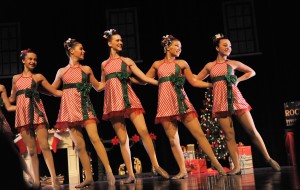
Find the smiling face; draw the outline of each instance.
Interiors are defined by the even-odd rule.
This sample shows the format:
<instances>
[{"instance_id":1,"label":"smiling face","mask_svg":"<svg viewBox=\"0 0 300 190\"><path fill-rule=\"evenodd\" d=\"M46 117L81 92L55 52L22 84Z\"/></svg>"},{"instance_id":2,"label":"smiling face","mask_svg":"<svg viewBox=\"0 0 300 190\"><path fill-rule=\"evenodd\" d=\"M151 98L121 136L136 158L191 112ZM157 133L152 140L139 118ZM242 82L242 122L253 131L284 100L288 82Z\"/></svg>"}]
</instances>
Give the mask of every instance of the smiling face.
<instances>
[{"instance_id":1,"label":"smiling face","mask_svg":"<svg viewBox=\"0 0 300 190\"><path fill-rule=\"evenodd\" d=\"M221 56L229 56L232 50L231 45L231 44L230 40L226 39L220 39L219 43L216 47L216 49Z\"/></svg>"},{"instance_id":2,"label":"smiling face","mask_svg":"<svg viewBox=\"0 0 300 190\"><path fill-rule=\"evenodd\" d=\"M32 71L37 65L37 56L36 54L32 52L28 52L24 58L23 57L22 62L25 68L27 68L27 69Z\"/></svg>"},{"instance_id":3,"label":"smiling face","mask_svg":"<svg viewBox=\"0 0 300 190\"><path fill-rule=\"evenodd\" d=\"M167 47L167 54L168 52L170 56L175 57L179 57L180 55L182 50L182 46L180 41L176 39L177 40L172 40L172 41L171 45Z\"/></svg>"},{"instance_id":4,"label":"smiling face","mask_svg":"<svg viewBox=\"0 0 300 190\"><path fill-rule=\"evenodd\" d=\"M80 43L76 43L76 45L70 49L70 55L72 58L72 59L76 58L74 59L80 60L84 60L85 50L83 49L83 45Z\"/></svg>"},{"instance_id":5,"label":"smiling face","mask_svg":"<svg viewBox=\"0 0 300 190\"><path fill-rule=\"evenodd\" d=\"M114 36L113 34L108 42L108 46L115 51L118 52L122 51L123 44L122 39L122 37L118 34L114 34Z\"/></svg>"}]
</instances>

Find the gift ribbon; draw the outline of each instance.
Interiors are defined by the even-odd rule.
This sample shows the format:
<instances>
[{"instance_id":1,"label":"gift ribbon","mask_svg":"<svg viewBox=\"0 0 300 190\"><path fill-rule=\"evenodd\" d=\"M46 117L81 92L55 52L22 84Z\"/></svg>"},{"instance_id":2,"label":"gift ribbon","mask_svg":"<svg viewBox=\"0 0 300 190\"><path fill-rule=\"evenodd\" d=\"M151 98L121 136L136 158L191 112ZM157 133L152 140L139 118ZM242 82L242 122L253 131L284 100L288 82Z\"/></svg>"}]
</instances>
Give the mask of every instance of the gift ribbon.
<instances>
[{"instance_id":1,"label":"gift ribbon","mask_svg":"<svg viewBox=\"0 0 300 190\"><path fill-rule=\"evenodd\" d=\"M43 118L44 122L45 123L47 127L49 127L49 123L46 120L45 114L38 108L37 103L41 101L39 94L39 93L36 89L36 84L34 80L32 80L31 88L27 88L22 90L17 91L16 93L16 97L17 97L22 94L25 94L25 97L30 99L29 113L30 115L30 124L33 124L34 120L34 110L36 109L37 114Z\"/></svg>"},{"instance_id":2,"label":"gift ribbon","mask_svg":"<svg viewBox=\"0 0 300 190\"><path fill-rule=\"evenodd\" d=\"M232 74L232 70L231 66L227 65L227 73L226 75L218 76L212 78L212 83L214 83L218 81L225 80L227 84L227 92L228 106L228 110L232 113L234 112L233 101L234 101L234 97L232 91L232 84L235 84L237 80L237 76Z\"/></svg>"},{"instance_id":3,"label":"gift ribbon","mask_svg":"<svg viewBox=\"0 0 300 190\"><path fill-rule=\"evenodd\" d=\"M177 97L177 98L179 109L180 114L186 113L185 112L188 108L188 107L184 101L185 97L182 91L184 83L185 83L185 77L181 76L180 75L180 68L176 63L175 68L175 74L173 74L169 76L160 78L158 81L159 83L160 84L164 82L170 81L173 85L174 86Z\"/></svg>"},{"instance_id":4,"label":"gift ribbon","mask_svg":"<svg viewBox=\"0 0 300 190\"><path fill-rule=\"evenodd\" d=\"M87 119L89 118L88 113L88 111L90 111L95 115L96 115L94 109L93 109L91 101L89 97L89 94L92 87L90 84L87 84L87 76L83 71L82 74L82 82L77 83L73 83L63 84L63 89L76 88L79 93L80 91L81 95L81 103L83 119Z\"/></svg>"},{"instance_id":5,"label":"gift ribbon","mask_svg":"<svg viewBox=\"0 0 300 190\"><path fill-rule=\"evenodd\" d=\"M107 75L106 74L105 80L108 80L112 78L118 78L122 85L122 89L124 102L126 108L132 107L129 101L128 92L128 88L127 84L131 75L131 73L127 71L126 67L127 67L126 63L122 62L121 68L121 72L117 72L111 73Z\"/></svg>"}]
</instances>

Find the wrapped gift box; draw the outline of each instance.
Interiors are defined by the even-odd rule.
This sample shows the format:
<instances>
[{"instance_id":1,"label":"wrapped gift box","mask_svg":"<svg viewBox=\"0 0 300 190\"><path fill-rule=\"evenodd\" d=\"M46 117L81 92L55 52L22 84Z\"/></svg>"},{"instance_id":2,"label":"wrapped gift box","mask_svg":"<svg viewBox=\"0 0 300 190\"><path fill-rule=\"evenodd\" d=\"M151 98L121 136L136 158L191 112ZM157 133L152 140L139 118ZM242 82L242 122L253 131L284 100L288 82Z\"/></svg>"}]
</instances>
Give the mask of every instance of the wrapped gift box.
<instances>
[{"instance_id":1,"label":"wrapped gift box","mask_svg":"<svg viewBox=\"0 0 300 190\"><path fill-rule=\"evenodd\" d=\"M185 164L186 166L187 172L191 174L202 173L206 173L207 171L207 167L206 160L204 159L194 159L190 160L185 160Z\"/></svg>"},{"instance_id":2,"label":"wrapped gift box","mask_svg":"<svg viewBox=\"0 0 300 190\"><path fill-rule=\"evenodd\" d=\"M238 150L240 161L240 165L241 169L253 168L253 164L252 155L251 146L238 146Z\"/></svg>"},{"instance_id":3,"label":"wrapped gift box","mask_svg":"<svg viewBox=\"0 0 300 190\"><path fill-rule=\"evenodd\" d=\"M238 146L238 152L240 156L247 155L248 156L252 156L251 146Z\"/></svg>"},{"instance_id":4,"label":"wrapped gift box","mask_svg":"<svg viewBox=\"0 0 300 190\"><path fill-rule=\"evenodd\" d=\"M253 173L253 162L252 155L251 146L238 146L238 150L240 163L240 166L242 174L248 174ZM230 165L230 169L233 169L233 164L231 159L229 159Z\"/></svg>"},{"instance_id":5,"label":"wrapped gift box","mask_svg":"<svg viewBox=\"0 0 300 190\"><path fill-rule=\"evenodd\" d=\"M243 168L245 169L241 169L241 174L253 174L254 172L254 168Z\"/></svg>"}]
</instances>

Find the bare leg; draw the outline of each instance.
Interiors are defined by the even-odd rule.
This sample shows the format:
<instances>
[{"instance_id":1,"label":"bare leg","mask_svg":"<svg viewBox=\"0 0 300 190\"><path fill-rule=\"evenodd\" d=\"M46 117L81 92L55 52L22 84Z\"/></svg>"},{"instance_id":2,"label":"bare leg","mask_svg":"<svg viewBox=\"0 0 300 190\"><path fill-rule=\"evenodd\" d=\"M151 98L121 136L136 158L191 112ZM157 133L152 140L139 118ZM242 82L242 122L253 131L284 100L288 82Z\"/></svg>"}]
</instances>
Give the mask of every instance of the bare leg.
<instances>
[{"instance_id":1,"label":"bare leg","mask_svg":"<svg viewBox=\"0 0 300 190\"><path fill-rule=\"evenodd\" d=\"M24 159L20 153L18 151L18 153L20 157L21 165L23 169L23 170L26 174L28 177L28 182L33 183L34 181L34 177L32 176L34 176L31 171L31 169L30 171Z\"/></svg>"},{"instance_id":2,"label":"bare leg","mask_svg":"<svg viewBox=\"0 0 300 190\"><path fill-rule=\"evenodd\" d=\"M48 131L46 127L42 127L44 128L38 128L36 131L36 133L41 150L43 154L44 159L49 171L50 175L51 175L52 185L55 190L60 189L60 186L57 179L56 174L54 163L53 156L48 143Z\"/></svg>"},{"instance_id":3,"label":"bare leg","mask_svg":"<svg viewBox=\"0 0 300 190\"><path fill-rule=\"evenodd\" d=\"M155 150L153 144L153 142L150 136L145 122L144 116L143 114L135 115L137 114L132 114L131 113L130 118L132 122L135 126L138 132L141 137L144 147L146 150L150 159L152 164L156 171L158 173L162 176L167 179L169 179L169 174L163 169L159 166L157 159Z\"/></svg>"},{"instance_id":4,"label":"bare leg","mask_svg":"<svg viewBox=\"0 0 300 190\"><path fill-rule=\"evenodd\" d=\"M234 168L230 173L234 174L240 171L240 167L238 151L236 142L235 137L235 133L234 128L232 123L232 119L229 117L225 117L227 118L218 118L218 121L221 127L221 128L225 135L225 138L228 150L231 158L234 165Z\"/></svg>"},{"instance_id":5,"label":"bare leg","mask_svg":"<svg viewBox=\"0 0 300 190\"><path fill-rule=\"evenodd\" d=\"M85 180L80 184L74 187L78 188L85 187L90 185L93 184L93 178L91 170L90 159L86 150L85 141L81 130L83 129L79 128L70 128L69 130L70 136L75 144L81 163L82 166L85 173Z\"/></svg>"},{"instance_id":6,"label":"bare leg","mask_svg":"<svg viewBox=\"0 0 300 190\"><path fill-rule=\"evenodd\" d=\"M226 175L226 173L221 165L215 156L210 144L209 143L200 125L198 118L194 118L189 120L184 120L183 123L188 129L197 141L199 145L207 155L208 157L211 161L213 166L217 168L217 169L221 175Z\"/></svg>"},{"instance_id":7,"label":"bare leg","mask_svg":"<svg viewBox=\"0 0 300 190\"><path fill-rule=\"evenodd\" d=\"M152 164L154 167L158 167L159 166L154 148L152 140L148 132L148 131L144 118L143 114L136 115L131 113L130 118L132 122L135 126L137 130L137 131L141 137L144 146L147 152ZM134 116L134 117L132 116L133 114Z\"/></svg>"},{"instance_id":8,"label":"bare leg","mask_svg":"<svg viewBox=\"0 0 300 190\"><path fill-rule=\"evenodd\" d=\"M264 157L266 161L270 164L275 171L280 171L280 167L278 163L276 161L272 160L267 150L264 142L261 136L257 130L254 123L251 113L248 111L237 117L239 121L242 125L245 130L250 137L251 141L260 151Z\"/></svg>"},{"instance_id":9,"label":"bare leg","mask_svg":"<svg viewBox=\"0 0 300 190\"><path fill-rule=\"evenodd\" d=\"M263 140L261 136L255 127L253 119L249 111L248 111L237 117L239 121L242 125L249 136L251 140L252 143L259 149L263 156L264 156L265 160L269 160L270 158L269 154L267 150Z\"/></svg>"},{"instance_id":10,"label":"bare leg","mask_svg":"<svg viewBox=\"0 0 300 190\"><path fill-rule=\"evenodd\" d=\"M129 145L129 138L127 132L124 118L112 118L111 121L113 127L118 137L120 144L121 153L126 167L128 171L129 178L123 183L131 183L135 182L135 179L132 164L131 157L131 153Z\"/></svg>"},{"instance_id":11,"label":"bare leg","mask_svg":"<svg viewBox=\"0 0 300 190\"><path fill-rule=\"evenodd\" d=\"M174 177L171 179L178 179L185 178L187 177L187 173L185 165L185 163L181 146L180 145L180 141L178 131L177 121L165 121L161 123L164 128L165 132L168 137L174 157L178 165L180 170L178 174Z\"/></svg>"},{"instance_id":12,"label":"bare leg","mask_svg":"<svg viewBox=\"0 0 300 190\"><path fill-rule=\"evenodd\" d=\"M36 141L34 135L33 137L29 130L24 130L21 132L22 138L24 142L27 147L28 155L30 159L30 162L32 170L33 177L34 183L33 185L35 186L39 186L40 185L39 172L39 161L37 153Z\"/></svg>"},{"instance_id":13,"label":"bare leg","mask_svg":"<svg viewBox=\"0 0 300 190\"><path fill-rule=\"evenodd\" d=\"M98 156L103 164L106 171L107 175L110 179L107 179L110 186L115 184L115 179L113 175L110 174L112 174L112 170L110 165L107 153L105 148L103 144L100 139L98 132L96 123L90 123L85 126L85 128L90 139L95 149Z\"/></svg>"}]
</instances>

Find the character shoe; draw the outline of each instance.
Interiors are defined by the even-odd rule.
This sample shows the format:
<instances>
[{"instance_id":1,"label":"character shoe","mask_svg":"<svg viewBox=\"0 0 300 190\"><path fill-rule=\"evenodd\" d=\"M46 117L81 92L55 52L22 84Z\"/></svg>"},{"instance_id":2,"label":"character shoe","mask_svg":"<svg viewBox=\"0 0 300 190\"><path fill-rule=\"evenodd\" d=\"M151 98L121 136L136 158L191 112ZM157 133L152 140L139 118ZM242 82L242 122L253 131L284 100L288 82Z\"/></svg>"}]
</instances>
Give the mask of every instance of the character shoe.
<instances>
[{"instance_id":1,"label":"character shoe","mask_svg":"<svg viewBox=\"0 0 300 190\"><path fill-rule=\"evenodd\" d=\"M211 164L211 168L214 170L217 170L220 176L226 176L227 174L223 168L222 166L222 170L216 168L216 166L212 165Z\"/></svg>"},{"instance_id":2,"label":"character shoe","mask_svg":"<svg viewBox=\"0 0 300 190\"><path fill-rule=\"evenodd\" d=\"M188 178L188 174L186 172L184 173L180 173L170 179L175 180L184 179Z\"/></svg>"},{"instance_id":3,"label":"character shoe","mask_svg":"<svg viewBox=\"0 0 300 190\"><path fill-rule=\"evenodd\" d=\"M129 184L137 182L136 181L136 180L134 176L129 176L125 181L124 179L123 184Z\"/></svg>"},{"instance_id":4,"label":"character shoe","mask_svg":"<svg viewBox=\"0 0 300 190\"><path fill-rule=\"evenodd\" d=\"M94 184L94 181L84 181L78 185L75 186L75 188L85 188L91 186L95 185Z\"/></svg>"},{"instance_id":5,"label":"character shoe","mask_svg":"<svg viewBox=\"0 0 300 190\"><path fill-rule=\"evenodd\" d=\"M232 170L226 174L230 176L237 175L241 175L241 170L239 170L235 172Z\"/></svg>"},{"instance_id":6,"label":"character shoe","mask_svg":"<svg viewBox=\"0 0 300 190\"><path fill-rule=\"evenodd\" d=\"M61 190L60 183L59 184L59 180L57 177L54 182L52 184L53 190Z\"/></svg>"},{"instance_id":7,"label":"character shoe","mask_svg":"<svg viewBox=\"0 0 300 190\"><path fill-rule=\"evenodd\" d=\"M273 168L274 171L280 172L281 171L281 167L280 166L276 161L271 158L266 162Z\"/></svg>"},{"instance_id":8,"label":"character shoe","mask_svg":"<svg viewBox=\"0 0 300 190\"><path fill-rule=\"evenodd\" d=\"M159 167L157 168L155 168L156 173L157 173L163 177L163 178L168 179L171 177L169 175L163 168Z\"/></svg>"},{"instance_id":9,"label":"character shoe","mask_svg":"<svg viewBox=\"0 0 300 190\"><path fill-rule=\"evenodd\" d=\"M106 175L108 184L113 186L114 184L115 186L115 178L112 172L108 172Z\"/></svg>"}]
</instances>

